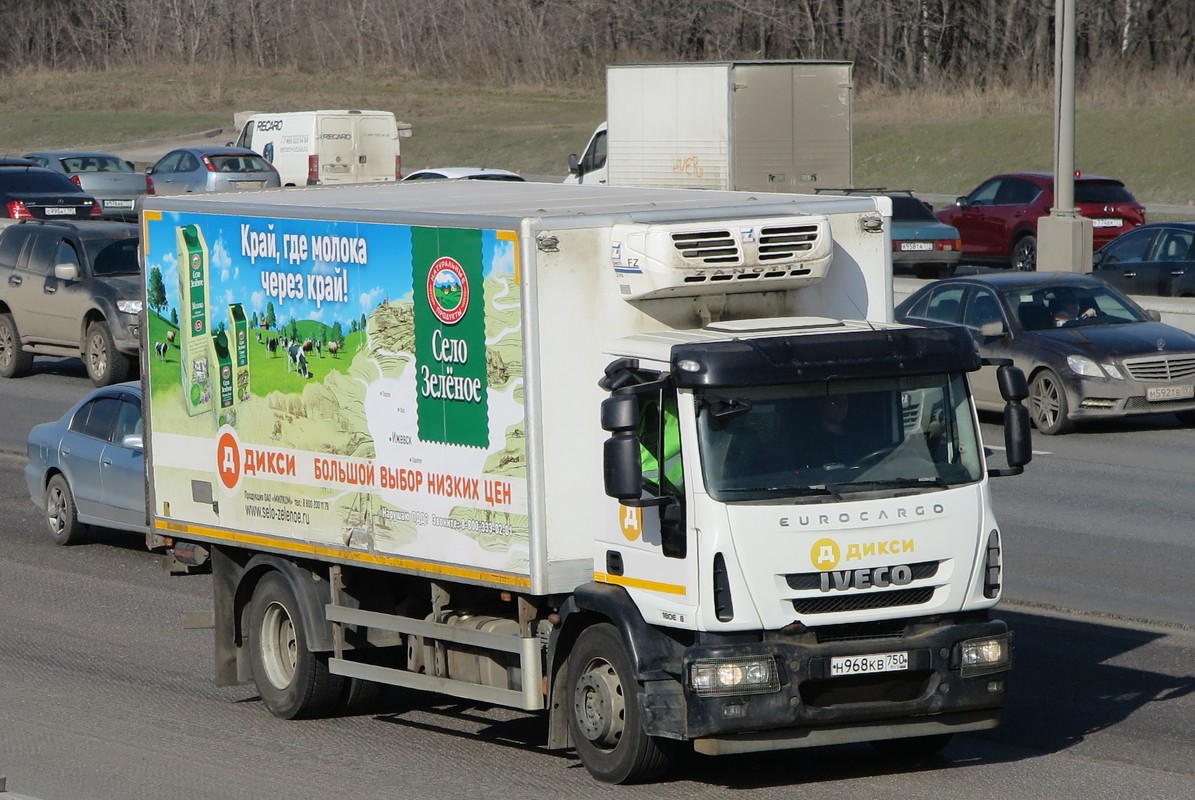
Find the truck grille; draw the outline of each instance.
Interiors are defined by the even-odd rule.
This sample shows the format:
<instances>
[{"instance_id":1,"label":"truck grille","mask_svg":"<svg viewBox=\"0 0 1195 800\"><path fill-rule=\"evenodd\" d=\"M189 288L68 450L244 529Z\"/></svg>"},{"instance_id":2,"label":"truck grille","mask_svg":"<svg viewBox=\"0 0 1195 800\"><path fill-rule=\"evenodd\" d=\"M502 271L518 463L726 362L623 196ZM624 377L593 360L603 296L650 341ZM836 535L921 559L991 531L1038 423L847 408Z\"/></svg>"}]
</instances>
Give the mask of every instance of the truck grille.
<instances>
[{"instance_id":1,"label":"truck grille","mask_svg":"<svg viewBox=\"0 0 1195 800\"><path fill-rule=\"evenodd\" d=\"M1192 378L1195 374L1195 354L1184 353L1182 354L1166 354L1125 360L1124 364L1130 376L1135 380L1147 382L1166 382Z\"/></svg>"},{"instance_id":2,"label":"truck grille","mask_svg":"<svg viewBox=\"0 0 1195 800\"><path fill-rule=\"evenodd\" d=\"M714 231L686 232L672 233L673 245L684 258L708 264L739 264L742 258L737 241L728 230L718 230Z\"/></svg>"},{"instance_id":3,"label":"truck grille","mask_svg":"<svg viewBox=\"0 0 1195 800\"><path fill-rule=\"evenodd\" d=\"M679 254L686 259L710 265L737 265L745 262L745 255L740 248L738 239L727 228L703 231L678 231L671 234L673 245ZM822 228L819 224L790 225L763 227L759 231L756 256L759 262L791 261L812 250L819 244Z\"/></svg>"},{"instance_id":4,"label":"truck grille","mask_svg":"<svg viewBox=\"0 0 1195 800\"><path fill-rule=\"evenodd\" d=\"M815 591L820 588L821 572L797 573L783 575L789 588L798 591ZM938 571L939 561L927 561L909 565L914 580L922 580L934 577Z\"/></svg>"},{"instance_id":5,"label":"truck grille","mask_svg":"<svg viewBox=\"0 0 1195 800\"><path fill-rule=\"evenodd\" d=\"M925 604L932 599L934 592L933 586L909 589L851 594L830 597L800 598L792 601L795 613L808 615L838 613L918 605Z\"/></svg>"},{"instance_id":6,"label":"truck grille","mask_svg":"<svg viewBox=\"0 0 1195 800\"><path fill-rule=\"evenodd\" d=\"M761 229L759 244L759 257L761 261L788 260L798 257L800 253L808 252L817 244L821 228L816 225L795 225L791 226L765 227Z\"/></svg>"}]
</instances>

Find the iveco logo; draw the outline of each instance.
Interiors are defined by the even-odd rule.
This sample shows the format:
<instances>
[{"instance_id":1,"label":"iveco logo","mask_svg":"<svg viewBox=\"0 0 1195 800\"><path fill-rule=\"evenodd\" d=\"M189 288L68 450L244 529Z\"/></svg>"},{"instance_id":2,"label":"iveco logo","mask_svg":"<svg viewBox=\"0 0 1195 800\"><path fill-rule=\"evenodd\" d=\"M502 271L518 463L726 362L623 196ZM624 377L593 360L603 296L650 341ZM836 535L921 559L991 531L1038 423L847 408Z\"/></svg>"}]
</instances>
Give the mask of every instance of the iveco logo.
<instances>
[{"instance_id":1,"label":"iveco logo","mask_svg":"<svg viewBox=\"0 0 1195 800\"><path fill-rule=\"evenodd\" d=\"M902 586L910 584L913 579L912 569L908 564L851 570L831 570L820 575L820 592L843 591L851 589L884 588L891 586Z\"/></svg>"}]
</instances>

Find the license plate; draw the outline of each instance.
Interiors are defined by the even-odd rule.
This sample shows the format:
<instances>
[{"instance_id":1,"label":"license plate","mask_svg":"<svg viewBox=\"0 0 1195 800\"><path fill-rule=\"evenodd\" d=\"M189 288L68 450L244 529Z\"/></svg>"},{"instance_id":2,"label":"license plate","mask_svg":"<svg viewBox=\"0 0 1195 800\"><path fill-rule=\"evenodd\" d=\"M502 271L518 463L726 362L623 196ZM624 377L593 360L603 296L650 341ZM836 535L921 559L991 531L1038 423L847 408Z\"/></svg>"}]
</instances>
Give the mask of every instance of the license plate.
<instances>
[{"instance_id":1,"label":"license plate","mask_svg":"<svg viewBox=\"0 0 1195 800\"><path fill-rule=\"evenodd\" d=\"M933 250L933 242L900 242L900 251L929 251Z\"/></svg>"},{"instance_id":2,"label":"license plate","mask_svg":"<svg viewBox=\"0 0 1195 800\"><path fill-rule=\"evenodd\" d=\"M134 200L109 200L104 202L104 208L123 209L132 209L134 206Z\"/></svg>"},{"instance_id":3,"label":"license plate","mask_svg":"<svg viewBox=\"0 0 1195 800\"><path fill-rule=\"evenodd\" d=\"M1093 220L1093 227L1100 228L1120 227L1123 224L1123 220L1116 218L1097 218Z\"/></svg>"},{"instance_id":4,"label":"license plate","mask_svg":"<svg viewBox=\"0 0 1195 800\"><path fill-rule=\"evenodd\" d=\"M1146 397L1147 401L1152 402L1183 399L1190 399L1195 397L1195 385L1182 385L1178 386L1150 387L1146 389Z\"/></svg>"},{"instance_id":5,"label":"license plate","mask_svg":"<svg viewBox=\"0 0 1195 800\"><path fill-rule=\"evenodd\" d=\"M240 181L236 183L236 187L241 189L260 188L264 186L264 181Z\"/></svg>"},{"instance_id":6,"label":"license plate","mask_svg":"<svg viewBox=\"0 0 1195 800\"><path fill-rule=\"evenodd\" d=\"M42 210L46 216L74 216L77 211L73 208L51 207L47 207Z\"/></svg>"},{"instance_id":7,"label":"license plate","mask_svg":"<svg viewBox=\"0 0 1195 800\"><path fill-rule=\"evenodd\" d=\"M899 671L905 671L909 669L909 655L907 651L837 657L830 658L830 673L832 677L839 677L855 675Z\"/></svg>"}]
</instances>

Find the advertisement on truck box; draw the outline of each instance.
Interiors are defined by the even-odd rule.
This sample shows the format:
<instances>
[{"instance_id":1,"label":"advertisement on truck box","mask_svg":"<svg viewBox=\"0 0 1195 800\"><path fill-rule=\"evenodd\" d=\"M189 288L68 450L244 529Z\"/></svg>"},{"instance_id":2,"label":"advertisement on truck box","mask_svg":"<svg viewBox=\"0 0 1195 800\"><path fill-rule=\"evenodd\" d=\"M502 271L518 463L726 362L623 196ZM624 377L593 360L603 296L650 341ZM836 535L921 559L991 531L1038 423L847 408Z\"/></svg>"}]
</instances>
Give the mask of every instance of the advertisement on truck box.
<instances>
[{"instance_id":1,"label":"advertisement on truck box","mask_svg":"<svg viewBox=\"0 0 1195 800\"><path fill-rule=\"evenodd\" d=\"M524 585L529 568L521 309L516 236L511 232L154 211L144 217L149 336L169 344L166 357L148 362L149 424L153 433L153 515L159 530L196 538L260 544L413 571L474 570L489 580Z\"/></svg>"}]
</instances>

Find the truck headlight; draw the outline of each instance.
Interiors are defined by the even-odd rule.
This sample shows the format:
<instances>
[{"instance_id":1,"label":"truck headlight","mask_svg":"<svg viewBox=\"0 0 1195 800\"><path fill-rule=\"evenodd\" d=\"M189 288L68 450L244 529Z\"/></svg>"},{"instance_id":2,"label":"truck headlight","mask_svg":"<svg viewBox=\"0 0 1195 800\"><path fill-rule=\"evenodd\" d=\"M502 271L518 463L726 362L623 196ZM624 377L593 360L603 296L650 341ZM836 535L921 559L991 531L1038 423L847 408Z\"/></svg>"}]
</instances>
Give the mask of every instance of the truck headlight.
<instances>
[{"instance_id":1,"label":"truck headlight","mask_svg":"<svg viewBox=\"0 0 1195 800\"><path fill-rule=\"evenodd\" d=\"M960 668L962 678L973 677L1008 670L1011 665L1011 633L1005 633L996 636L966 640L961 643Z\"/></svg>"},{"instance_id":2,"label":"truck headlight","mask_svg":"<svg viewBox=\"0 0 1195 800\"><path fill-rule=\"evenodd\" d=\"M143 300L118 300L116 304L119 311L126 314L136 315L141 313L143 309Z\"/></svg>"},{"instance_id":3,"label":"truck headlight","mask_svg":"<svg viewBox=\"0 0 1195 800\"><path fill-rule=\"evenodd\" d=\"M779 681L775 660L770 656L740 657L721 659L704 659L693 662L690 668L691 685L699 696L715 697L733 695L769 693L779 691Z\"/></svg>"}]
</instances>

